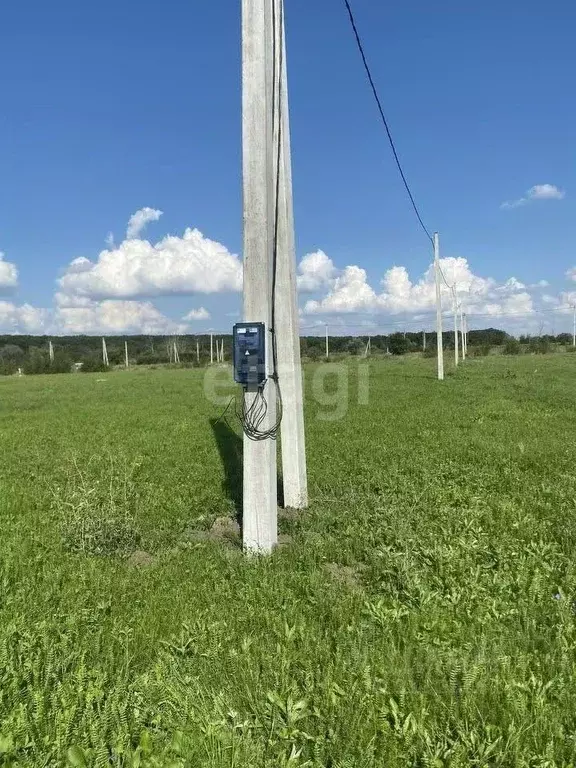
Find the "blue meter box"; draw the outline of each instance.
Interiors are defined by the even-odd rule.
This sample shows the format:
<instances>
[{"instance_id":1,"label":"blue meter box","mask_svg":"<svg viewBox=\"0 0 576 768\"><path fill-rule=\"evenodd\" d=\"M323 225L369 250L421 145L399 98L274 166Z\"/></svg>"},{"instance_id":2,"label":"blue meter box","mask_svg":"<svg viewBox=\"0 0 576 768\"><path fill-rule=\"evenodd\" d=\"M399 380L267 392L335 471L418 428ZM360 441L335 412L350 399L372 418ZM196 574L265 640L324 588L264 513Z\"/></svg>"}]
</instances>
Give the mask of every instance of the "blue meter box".
<instances>
[{"instance_id":1,"label":"blue meter box","mask_svg":"<svg viewBox=\"0 0 576 768\"><path fill-rule=\"evenodd\" d=\"M258 387L266 381L265 336L265 323L236 323L233 328L233 354L234 378L236 382L246 387Z\"/></svg>"}]
</instances>

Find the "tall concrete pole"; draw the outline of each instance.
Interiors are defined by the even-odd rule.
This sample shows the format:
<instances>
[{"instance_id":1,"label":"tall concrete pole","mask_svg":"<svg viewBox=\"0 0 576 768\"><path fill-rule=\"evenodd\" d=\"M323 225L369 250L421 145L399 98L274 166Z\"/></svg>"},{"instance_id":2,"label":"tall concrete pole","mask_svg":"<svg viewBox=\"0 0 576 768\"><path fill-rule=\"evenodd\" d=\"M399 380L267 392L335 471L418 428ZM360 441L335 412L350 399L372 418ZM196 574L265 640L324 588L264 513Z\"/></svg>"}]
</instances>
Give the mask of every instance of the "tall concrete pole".
<instances>
[{"instance_id":1,"label":"tall concrete pole","mask_svg":"<svg viewBox=\"0 0 576 768\"><path fill-rule=\"evenodd\" d=\"M277 262L275 301L275 331L280 392L282 399L283 413L281 427L281 447L284 507L298 509L308 507L308 497L302 378L297 291L290 128L286 48L284 18L284 0L274 0L276 62L275 71L274 169L277 174L274 186L278 193L276 226Z\"/></svg>"},{"instance_id":2,"label":"tall concrete pole","mask_svg":"<svg viewBox=\"0 0 576 768\"><path fill-rule=\"evenodd\" d=\"M214 349L213 338L213 334L211 331L210 336L210 363L213 364L214 360Z\"/></svg>"},{"instance_id":3,"label":"tall concrete pole","mask_svg":"<svg viewBox=\"0 0 576 768\"><path fill-rule=\"evenodd\" d=\"M129 367L129 361L128 348L128 344L126 340L125 343L125 366L127 370Z\"/></svg>"},{"instance_id":4,"label":"tall concrete pole","mask_svg":"<svg viewBox=\"0 0 576 768\"><path fill-rule=\"evenodd\" d=\"M53 343L50 339L49 344L49 359L51 363L54 362L54 352Z\"/></svg>"},{"instance_id":5,"label":"tall concrete pole","mask_svg":"<svg viewBox=\"0 0 576 768\"><path fill-rule=\"evenodd\" d=\"M426 352L426 333L427 332L423 331L423 352Z\"/></svg>"},{"instance_id":6,"label":"tall concrete pole","mask_svg":"<svg viewBox=\"0 0 576 768\"><path fill-rule=\"evenodd\" d=\"M453 303L454 325L454 334L455 356L455 365L458 366L459 364L459 343L458 320L458 309L456 292L453 287Z\"/></svg>"},{"instance_id":7,"label":"tall concrete pole","mask_svg":"<svg viewBox=\"0 0 576 768\"><path fill-rule=\"evenodd\" d=\"M242 0L242 97L244 254L243 315L246 322L264 322L266 330L266 356L268 377L273 373L273 352L271 340L271 296L272 280L271 259L273 247L274 221L272 91L273 68L272 33L272 5L270 0ZM244 433L243 446L243 541L245 549L252 552L270 553L277 541L277 486L276 441L270 438L254 442ZM270 377L264 391L268 406L265 418L260 426L262 432L272 428L276 420L276 390ZM253 391L245 392L246 408L250 408L257 394Z\"/></svg>"},{"instance_id":8,"label":"tall concrete pole","mask_svg":"<svg viewBox=\"0 0 576 768\"><path fill-rule=\"evenodd\" d=\"M200 351L199 342L197 339L196 344L196 352L197 362L199 366L200 364Z\"/></svg>"},{"instance_id":9,"label":"tall concrete pole","mask_svg":"<svg viewBox=\"0 0 576 768\"><path fill-rule=\"evenodd\" d=\"M443 336L442 317L441 277L439 258L439 236L436 232L434 235L434 262L436 290L436 323L437 345L437 370L438 380L444 380Z\"/></svg>"},{"instance_id":10,"label":"tall concrete pole","mask_svg":"<svg viewBox=\"0 0 576 768\"><path fill-rule=\"evenodd\" d=\"M462 305L460 305L460 319L461 341L461 357L463 362L466 358L466 351L465 334L464 315Z\"/></svg>"},{"instance_id":11,"label":"tall concrete pole","mask_svg":"<svg viewBox=\"0 0 576 768\"><path fill-rule=\"evenodd\" d=\"M325 352L326 358L329 358L329 340L328 331L328 327L326 324L325 331Z\"/></svg>"}]
</instances>

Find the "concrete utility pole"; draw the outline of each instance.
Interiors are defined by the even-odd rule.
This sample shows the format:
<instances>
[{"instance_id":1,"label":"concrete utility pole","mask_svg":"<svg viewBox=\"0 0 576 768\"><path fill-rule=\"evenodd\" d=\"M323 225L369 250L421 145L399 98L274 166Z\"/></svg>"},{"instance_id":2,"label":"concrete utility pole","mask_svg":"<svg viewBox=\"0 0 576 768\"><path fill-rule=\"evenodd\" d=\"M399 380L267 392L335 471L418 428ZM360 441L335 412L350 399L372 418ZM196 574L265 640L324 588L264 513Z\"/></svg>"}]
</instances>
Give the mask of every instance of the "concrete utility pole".
<instances>
[{"instance_id":1,"label":"concrete utility pole","mask_svg":"<svg viewBox=\"0 0 576 768\"><path fill-rule=\"evenodd\" d=\"M213 364L214 360L214 349L213 338L213 334L211 331L210 336L210 363Z\"/></svg>"},{"instance_id":2,"label":"concrete utility pole","mask_svg":"<svg viewBox=\"0 0 576 768\"><path fill-rule=\"evenodd\" d=\"M128 348L128 344L126 340L125 343L125 366L127 370L129 367L129 361Z\"/></svg>"},{"instance_id":3,"label":"concrete utility pole","mask_svg":"<svg viewBox=\"0 0 576 768\"><path fill-rule=\"evenodd\" d=\"M455 365L458 366L459 364L459 348L458 325L458 307L457 303L456 292L453 287L453 303L454 325L454 334L455 356Z\"/></svg>"},{"instance_id":4,"label":"concrete utility pole","mask_svg":"<svg viewBox=\"0 0 576 768\"><path fill-rule=\"evenodd\" d=\"M461 355L462 361L465 361L466 357L465 329L464 320L464 315L462 305L460 305L460 318L461 340Z\"/></svg>"},{"instance_id":5,"label":"concrete utility pole","mask_svg":"<svg viewBox=\"0 0 576 768\"><path fill-rule=\"evenodd\" d=\"M274 110L274 170L279 173L274 179L274 188L278 191L276 231L277 251L275 314L275 330L280 391L282 396L283 413L281 425L281 451L284 506L288 508L300 509L308 506L308 495L303 400L303 394L297 292L291 149L286 47L284 17L284 0L274 0L274 15L276 20L275 49L279 54L275 63L275 90L276 102Z\"/></svg>"},{"instance_id":6,"label":"concrete utility pole","mask_svg":"<svg viewBox=\"0 0 576 768\"><path fill-rule=\"evenodd\" d=\"M54 350L52 341L50 339L49 344L49 359L52 364L54 361Z\"/></svg>"},{"instance_id":7,"label":"concrete utility pole","mask_svg":"<svg viewBox=\"0 0 576 768\"><path fill-rule=\"evenodd\" d=\"M242 0L242 95L244 255L243 314L245 322L264 322L266 330L266 344L267 376L273 374L273 352L271 340L272 314L271 309L272 277L271 262L274 232L273 109L272 84L274 67L272 45L272 3L268 0ZM270 438L254 441L244 434L243 441L243 543L246 550L259 553L270 553L277 542L277 486L276 441ZM268 407L260 431L270 430L276 422L276 392L273 382L269 380L264 391ZM255 391L244 392L245 406L249 410L257 395Z\"/></svg>"},{"instance_id":8,"label":"concrete utility pole","mask_svg":"<svg viewBox=\"0 0 576 768\"><path fill-rule=\"evenodd\" d=\"M436 293L436 322L437 344L437 370L438 380L444 380L443 336L442 317L441 275L440 268L439 245L439 236L436 232L434 235L434 261L435 271Z\"/></svg>"},{"instance_id":9,"label":"concrete utility pole","mask_svg":"<svg viewBox=\"0 0 576 768\"><path fill-rule=\"evenodd\" d=\"M426 333L427 332L423 331L423 352L426 352Z\"/></svg>"},{"instance_id":10,"label":"concrete utility pole","mask_svg":"<svg viewBox=\"0 0 576 768\"><path fill-rule=\"evenodd\" d=\"M326 358L329 358L329 340L328 331L328 327L326 324L325 333L325 354Z\"/></svg>"},{"instance_id":11,"label":"concrete utility pole","mask_svg":"<svg viewBox=\"0 0 576 768\"><path fill-rule=\"evenodd\" d=\"M103 363L105 366L109 366L109 362L107 350L106 342L104 338L102 338L102 355Z\"/></svg>"},{"instance_id":12,"label":"concrete utility pole","mask_svg":"<svg viewBox=\"0 0 576 768\"><path fill-rule=\"evenodd\" d=\"M196 344L196 352L197 362L199 366L200 364L200 351L199 342L197 339Z\"/></svg>"}]
</instances>

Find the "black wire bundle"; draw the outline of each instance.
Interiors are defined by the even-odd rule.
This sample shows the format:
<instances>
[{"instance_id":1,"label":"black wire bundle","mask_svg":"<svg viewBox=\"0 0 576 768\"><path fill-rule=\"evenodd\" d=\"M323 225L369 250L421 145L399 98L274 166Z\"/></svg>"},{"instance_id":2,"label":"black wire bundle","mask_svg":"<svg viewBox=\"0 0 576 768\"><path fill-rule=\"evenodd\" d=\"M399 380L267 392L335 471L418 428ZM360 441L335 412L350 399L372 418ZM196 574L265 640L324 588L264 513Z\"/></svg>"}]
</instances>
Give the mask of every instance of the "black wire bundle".
<instances>
[{"instance_id":1,"label":"black wire bundle","mask_svg":"<svg viewBox=\"0 0 576 768\"><path fill-rule=\"evenodd\" d=\"M277 392L277 417L273 426L268 429L262 430L261 427L267 417L268 411L268 402L265 396L264 392L266 385L270 379L258 388L249 406L247 402L250 392L243 391L242 402L240 410L236 407L236 414L242 425L244 432L248 438L254 441L261 441L269 439L276 440L282 419L282 401L277 379L273 377Z\"/></svg>"}]
</instances>

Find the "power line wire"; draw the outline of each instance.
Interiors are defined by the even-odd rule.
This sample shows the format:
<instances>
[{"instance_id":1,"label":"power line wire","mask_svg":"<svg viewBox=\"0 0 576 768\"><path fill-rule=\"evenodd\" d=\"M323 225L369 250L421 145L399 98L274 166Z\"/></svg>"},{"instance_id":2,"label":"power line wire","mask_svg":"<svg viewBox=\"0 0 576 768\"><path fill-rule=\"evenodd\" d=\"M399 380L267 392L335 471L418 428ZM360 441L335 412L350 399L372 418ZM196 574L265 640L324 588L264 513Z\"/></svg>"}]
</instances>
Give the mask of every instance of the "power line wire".
<instances>
[{"instance_id":1,"label":"power line wire","mask_svg":"<svg viewBox=\"0 0 576 768\"><path fill-rule=\"evenodd\" d=\"M363 63L385 130L392 150L397 167L417 218L421 227L432 244L434 240L422 219L404 172L395 145L373 77L370 69L355 19L349 0L344 0L352 28Z\"/></svg>"}]
</instances>

